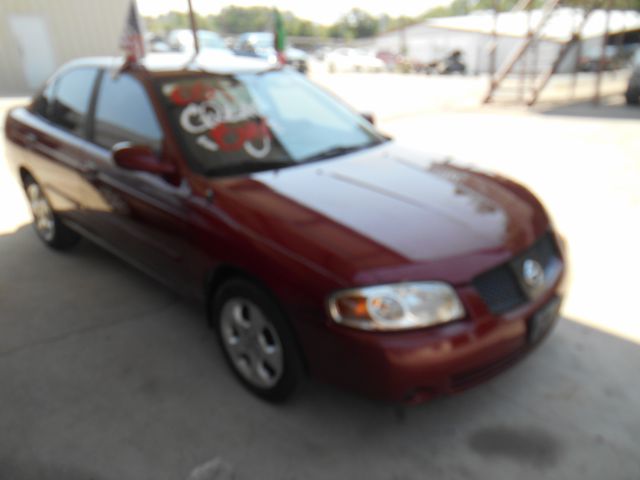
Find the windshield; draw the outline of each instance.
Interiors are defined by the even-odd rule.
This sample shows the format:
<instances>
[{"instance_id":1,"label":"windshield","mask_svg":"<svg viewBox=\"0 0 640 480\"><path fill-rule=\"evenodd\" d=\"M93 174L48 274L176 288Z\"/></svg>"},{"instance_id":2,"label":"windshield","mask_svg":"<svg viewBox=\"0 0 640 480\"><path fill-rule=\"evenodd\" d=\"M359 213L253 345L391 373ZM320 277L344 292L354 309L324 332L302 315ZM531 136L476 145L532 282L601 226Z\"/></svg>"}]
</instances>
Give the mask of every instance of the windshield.
<instances>
[{"instance_id":1,"label":"windshield","mask_svg":"<svg viewBox=\"0 0 640 480\"><path fill-rule=\"evenodd\" d=\"M160 87L167 110L194 170L211 175L239 173L289 166L306 161L317 160L376 145L385 140L367 121L297 73L285 70L275 70L256 74L229 75L195 74L161 81Z\"/></svg>"}]
</instances>

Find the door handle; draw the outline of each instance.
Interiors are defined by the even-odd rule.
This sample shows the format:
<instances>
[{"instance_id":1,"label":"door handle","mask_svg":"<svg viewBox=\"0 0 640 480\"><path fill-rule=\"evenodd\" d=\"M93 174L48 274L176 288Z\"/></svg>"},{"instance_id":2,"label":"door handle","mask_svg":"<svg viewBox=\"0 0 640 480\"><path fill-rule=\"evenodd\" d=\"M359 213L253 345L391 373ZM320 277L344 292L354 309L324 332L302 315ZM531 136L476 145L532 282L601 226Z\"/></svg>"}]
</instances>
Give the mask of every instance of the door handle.
<instances>
[{"instance_id":1,"label":"door handle","mask_svg":"<svg viewBox=\"0 0 640 480\"><path fill-rule=\"evenodd\" d=\"M38 141L38 138L36 134L32 132L28 132L24 134L23 139L26 146L30 148Z\"/></svg>"},{"instance_id":2,"label":"door handle","mask_svg":"<svg viewBox=\"0 0 640 480\"><path fill-rule=\"evenodd\" d=\"M91 160L83 160L82 163L82 171L86 178L91 181L97 178L98 174L98 167L95 161Z\"/></svg>"},{"instance_id":3,"label":"door handle","mask_svg":"<svg viewBox=\"0 0 640 480\"><path fill-rule=\"evenodd\" d=\"M89 173L95 173L97 170L97 165L95 161L91 160L87 160L83 162L84 164L84 170Z\"/></svg>"}]
</instances>

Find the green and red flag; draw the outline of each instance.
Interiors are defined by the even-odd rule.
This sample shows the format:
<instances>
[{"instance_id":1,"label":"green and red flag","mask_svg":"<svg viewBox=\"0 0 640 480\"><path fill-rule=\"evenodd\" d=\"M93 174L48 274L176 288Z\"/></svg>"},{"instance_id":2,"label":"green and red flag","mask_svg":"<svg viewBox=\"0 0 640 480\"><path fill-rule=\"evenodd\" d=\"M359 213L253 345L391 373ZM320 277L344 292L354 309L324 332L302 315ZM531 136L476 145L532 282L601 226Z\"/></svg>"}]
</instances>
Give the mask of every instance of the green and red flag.
<instances>
[{"instance_id":1,"label":"green and red flag","mask_svg":"<svg viewBox=\"0 0 640 480\"><path fill-rule=\"evenodd\" d=\"M277 56L279 64L285 64L286 62L285 54L284 54L286 42L286 32L284 26L284 22L282 17L280 13L277 9L274 9L274 25L275 29L274 34L274 47L276 51Z\"/></svg>"}]
</instances>

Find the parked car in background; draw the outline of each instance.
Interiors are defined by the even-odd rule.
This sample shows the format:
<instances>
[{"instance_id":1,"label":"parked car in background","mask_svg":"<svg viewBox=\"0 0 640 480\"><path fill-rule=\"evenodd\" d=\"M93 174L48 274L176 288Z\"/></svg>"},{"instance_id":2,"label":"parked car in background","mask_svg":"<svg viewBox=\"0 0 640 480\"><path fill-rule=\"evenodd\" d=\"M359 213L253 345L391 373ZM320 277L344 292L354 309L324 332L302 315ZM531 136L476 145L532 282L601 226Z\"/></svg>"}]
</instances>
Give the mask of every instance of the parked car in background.
<instances>
[{"instance_id":1,"label":"parked car in background","mask_svg":"<svg viewBox=\"0 0 640 480\"><path fill-rule=\"evenodd\" d=\"M315 60L320 61L320 62L324 61L326 54L330 53L333 50L332 47L326 46L321 46L313 51L312 54Z\"/></svg>"},{"instance_id":2,"label":"parked car in background","mask_svg":"<svg viewBox=\"0 0 640 480\"><path fill-rule=\"evenodd\" d=\"M440 59L428 61L412 60L406 60L407 70L417 73L424 73L430 75L436 74L441 75L445 75L458 74L463 75L467 73L467 68L463 58L463 53L459 50L453 50L445 57Z\"/></svg>"},{"instance_id":3,"label":"parked car in background","mask_svg":"<svg viewBox=\"0 0 640 480\"><path fill-rule=\"evenodd\" d=\"M151 32L146 32L144 36L145 46L147 52L156 53L167 53L173 51L173 50L165 40L161 37Z\"/></svg>"},{"instance_id":4,"label":"parked car in background","mask_svg":"<svg viewBox=\"0 0 640 480\"><path fill-rule=\"evenodd\" d=\"M197 35L200 51L214 51L217 53L224 53L233 56L233 52L229 49L220 35L215 32L206 30L198 30ZM178 29L170 32L167 36L167 42L174 51L194 54L195 51L193 32L188 29Z\"/></svg>"},{"instance_id":5,"label":"parked car in background","mask_svg":"<svg viewBox=\"0 0 640 480\"><path fill-rule=\"evenodd\" d=\"M338 48L325 55L325 61L329 72L383 72L386 68L385 62L368 51L354 48Z\"/></svg>"},{"instance_id":6,"label":"parked car in background","mask_svg":"<svg viewBox=\"0 0 640 480\"><path fill-rule=\"evenodd\" d=\"M403 60L403 57L399 54L394 53L389 51L380 51L376 53L376 58L380 59L385 65L385 70L391 72L396 71Z\"/></svg>"},{"instance_id":7,"label":"parked car in background","mask_svg":"<svg viewBox=\"0 0 640 480\"><path fill-rule=\"evenodd\" d=\"M578 62L578 70L585 72L597 72L600 64L602 70L612 70L622 68L625 63L623 52L620 48L614 45L606 45L603 57L601 47L594 47L586 49L581 55Z\"/></svg>"},{"instance_id":8,"label":"parked car in background","mask_svg":"<svg viewBox=\"0 0 640 480\"><path fill-rule=\"evenodd\" d=\"M625 94L626 101L628 105L636 105L640 104L640 48L635 51L630 61L632 72Z\"/></svg>"},{"instance_id":9,"label":"parked car in background","mask_svg":"<svg viewBox=\"0 0 640 480\"><path fill-rule=\"evenodd\" d=\"M226 61L204 61L187 54L148 55L141 64L123 68L121 58L95 58L72 61L55 73L28 106L11 108L5 122L7 161L30 202L36 234L52 249L69 249L84 236L185 295L202 300L229 366L247 389L268 400L279 401L290 396L305 374L395 402L417 402L466 389L495 375L536 347L554 326L564 292L565 247L539 200L525 188L503 177L468 169L401 145L379 132L373 124L298 73L257 59L229 56Z\"/></svg>"},{"instance_id":10,"label":"parked car in background","mask_svg":"<svg viewBox=\"0 0 640 480\"><path fill-rule=\"evenodd\" d=\"M278 60L276 50L274 46L274 34L270 32L247 32L239 36L235 42L233 50L238 55L261 58L272 64L276 64ZM308 72L308 54L302 50L290 46L286 46L284 53L286 63L302 73Z\"/></svg>"}]
</instances>

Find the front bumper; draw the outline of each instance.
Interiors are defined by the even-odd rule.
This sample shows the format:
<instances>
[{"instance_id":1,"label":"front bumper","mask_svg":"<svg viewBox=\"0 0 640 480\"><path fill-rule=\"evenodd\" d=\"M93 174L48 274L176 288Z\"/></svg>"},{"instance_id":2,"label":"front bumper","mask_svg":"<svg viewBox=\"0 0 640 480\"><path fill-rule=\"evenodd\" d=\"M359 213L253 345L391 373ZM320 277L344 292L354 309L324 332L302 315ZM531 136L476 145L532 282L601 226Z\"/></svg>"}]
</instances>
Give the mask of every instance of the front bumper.
<instances>
[{"instance_id":1,"label":"front bumper","mask_svg":"<svg viewBox=\"0 0 640 480\"><path fill-rule=\"evenodd\" d=\"M311 373L330 382L359 391L367 395L394 402L419 403L440 395L456 393L489 379L517 361L544 339L557 320L553 320L544 333L533 341L528 341L528 325L534 315L557 297L563 298L566 273L564 268L553 284L539 297L507 313L496 315L491 313L473 286L458 289L458 294L466 307L468 315L465 319L448 324L424 329L400 332L366 332L326 323L322 332L316 330L314 346L304 347L308 354Z\"/></svg>"}]
</instances>

